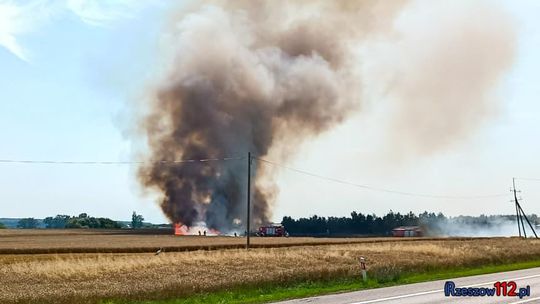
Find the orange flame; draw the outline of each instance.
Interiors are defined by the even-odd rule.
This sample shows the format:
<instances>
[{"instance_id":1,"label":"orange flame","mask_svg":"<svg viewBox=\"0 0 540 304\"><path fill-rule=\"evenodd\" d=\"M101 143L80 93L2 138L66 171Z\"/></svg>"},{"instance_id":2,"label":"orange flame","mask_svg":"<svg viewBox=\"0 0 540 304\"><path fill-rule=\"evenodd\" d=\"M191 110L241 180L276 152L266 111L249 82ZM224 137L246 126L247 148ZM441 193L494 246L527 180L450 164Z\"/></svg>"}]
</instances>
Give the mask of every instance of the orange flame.
<instances>
[{"instance_id":1,"label":"orange flame","mask_svg":"<svg viewBox=\"0 0 540 304\"><path fill-rule=\"evenodd\" d=\"M221 234L219 230L213 229L207 228L207 227L203 225L201 226L197 226L189 227L181 223L175 223L174 226L174 233L176 236L191 235L204 235L205 231L206 235L213 236L219 235Z\"/></svg>"}]
</instances>

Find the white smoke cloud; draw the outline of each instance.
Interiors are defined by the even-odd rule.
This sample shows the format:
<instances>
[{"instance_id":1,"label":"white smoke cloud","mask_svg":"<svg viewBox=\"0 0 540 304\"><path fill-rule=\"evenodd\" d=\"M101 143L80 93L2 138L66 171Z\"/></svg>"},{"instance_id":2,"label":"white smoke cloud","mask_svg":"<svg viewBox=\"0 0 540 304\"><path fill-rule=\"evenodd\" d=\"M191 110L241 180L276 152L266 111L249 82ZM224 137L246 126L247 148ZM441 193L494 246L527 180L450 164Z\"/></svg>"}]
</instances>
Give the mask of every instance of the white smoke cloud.
<instances>
[{"instance_id":1,"label":"white smoke cloud","mask_svg":"<svg viewBox=\"0 0 540 304\"><path fill-rule=\"evenodd\" d=\"M497 95L497 86L513 65L516 51L516 31L512 17L500 7L488 1L457 1L446 2L418 0L411 3L402 13L395 23L396 33L375 47L370 58L371 69L368 86L372 87L382 86L380 99L389 101L386 151L399 151L398 153L390 152L391 156L401 159L430 155L443 151L471 138L486 122L496 115L500 101Z\"/></svg>"},{"instance_id":2,"label":"white smoke cloud","mask_svg":"<svg viewBox=\"0 0 540 304\"><path fill-rule=\"evenodd\" d=\"M488 219L487 224L480 225L480 224L471 223L459 217L457 218L451 218L446 221L442 221L436 224L436 228L441 232L440 234L444 236L457 237L507 237L517 235L517 231L516 222L511 220L511 219L499 217L493 217ZM527 227L527 233L531 233L529 227Z\"/></svg>"}]
</instances>

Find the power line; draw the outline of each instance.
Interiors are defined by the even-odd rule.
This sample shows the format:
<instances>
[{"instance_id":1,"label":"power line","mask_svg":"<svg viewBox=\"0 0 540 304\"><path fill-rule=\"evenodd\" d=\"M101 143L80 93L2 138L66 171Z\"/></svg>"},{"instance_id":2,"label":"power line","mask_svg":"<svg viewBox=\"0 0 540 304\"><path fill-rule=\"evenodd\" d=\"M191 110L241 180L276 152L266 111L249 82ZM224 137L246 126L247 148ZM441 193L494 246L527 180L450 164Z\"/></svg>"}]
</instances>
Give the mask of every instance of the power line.
<instances>
[{"instance_id":1,"label":"power line","mask_svg":"<svg viewBox=\"0 0 540 304\"><path fill-rule=\"evenodd\" d=\"M283 165L278 163L258 158L254 158L262 162L277 166L292 171L325 180L331 181L337 183L344 184L373 191L389 193L408 196L429 198L440 199L479 199L501 197L508 196L508 194L495 194L489 195L467 196L458 196L442 195L428 194L409 192L395 190L376 187L371 186L367 185L354 183L347 181L330 177L324 176L317 174Z\"/></svg>"},{"instance_id":2,"label":"power line","mask_svg":"<svg viewBox=\"0 0 540 304\"><path fill-rule=\"evenodd\" d=\"M170 165L190 163L200 163L220 161L242 160L246 157L225 157L223 158L212 158L194 159L172 160L144 161L66 161L44 160L32 160L10 159L0 159L0 163L9 164L42 164L65 165L121 165L144 164L157 164ZM507 194L500 194L469 196L460 196L442 195L418 193L401 191L383 188L375 187L363 184L359 184L335 178L325 176L294 168L274 162L256 157L251 158L267 164L281 167L291 171L337 183L344 184L373 191L389 193L408 196L429 198L442 199L479 199L500 197L507 196ZM540 181L540 179L526 178L516 178L526 180L536 180Z\"/></svg>"},{"instance_id":3,"label":"power line","mask_svg":"<svg viewBox=\"0 0 540 304\"><path fill-rule=\"evenodd\" d=\"M195 163L199 163L219 161L223 161L240 160L245 159L245 157L227 157L223 158L215 158L195 159L173 160L144 161L65 161L43 160L28 160L6 159L0 159L0 163L11 164L43 164L66 165L120 165L143 164L166 164L164 165L172 164Z\"/></svg>"}]
</instances>

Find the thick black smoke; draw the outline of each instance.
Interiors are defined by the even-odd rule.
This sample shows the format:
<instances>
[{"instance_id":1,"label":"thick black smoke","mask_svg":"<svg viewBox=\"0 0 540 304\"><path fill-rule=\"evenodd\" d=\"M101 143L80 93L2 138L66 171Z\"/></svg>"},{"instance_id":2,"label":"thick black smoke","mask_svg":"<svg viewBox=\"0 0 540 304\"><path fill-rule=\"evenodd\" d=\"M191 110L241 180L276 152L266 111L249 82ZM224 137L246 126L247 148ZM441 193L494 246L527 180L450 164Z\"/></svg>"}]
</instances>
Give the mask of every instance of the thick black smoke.
<instances>
[{"instance_id":1,"label":"thick black smoke","mask_svg":"<svg viewBox=\"0 0 540 304\"><path fill-rule=\"evenodd\" d=\"M165 34L165 66L161 79L150 92L152 98L143 123L149 146L151 160L201 159L231 156L245 156L248 151L261 158L271 153L282 159L294 152L304 138L316 135L341 122L357 101L357 78L351 68L355 59L351 51L353 46L370 34L374 34L373 28L384 28L384 23L400 5L368 1L283 2L269 1L223 1L200 4L176 16ZM169 165L154 163L140 167L139 176L143 185L159 190L162 195L161 205L165 214L174 222L181 222L189 227L203 220L208 227L226 231L245 219L246 183L247 160ZM253 218L255 224L269 221L275 188L272 182L261 182L272 172L259 166L254 177Z\"/></svg>"}]
</instances>

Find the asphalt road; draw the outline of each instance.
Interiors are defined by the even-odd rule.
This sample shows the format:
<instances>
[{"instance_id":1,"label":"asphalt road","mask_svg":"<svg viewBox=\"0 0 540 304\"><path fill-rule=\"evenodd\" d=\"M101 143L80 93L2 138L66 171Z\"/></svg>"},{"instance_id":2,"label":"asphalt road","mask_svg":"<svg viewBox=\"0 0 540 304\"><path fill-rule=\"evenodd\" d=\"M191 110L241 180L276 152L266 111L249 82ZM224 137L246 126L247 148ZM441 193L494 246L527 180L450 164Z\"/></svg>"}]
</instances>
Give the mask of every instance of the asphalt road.
<instances>
[{"instance_id":1,"label":"asphalt road","mask_svg":"<svg viewBox=\"0 0 540 304\"><path fill-rule=\"evenodd\" d=\"M452 279L454 281L456 288L467 287L482 287L493 288L493 284L498 281L516 281L518 289L522 287L530 286L530 295L522 298L516 297L493 296L473 297L468 296L464 297L446 297L444 293L445 282L450 280L444 280L398 286L323 296L279 302L281 304L366 304L374 303L389 304L416 304L449 303L470 303L474 304L487 303L507 303L511 304L526 303L540 303L540 268L533 268L522 270L475 276Z\"/></svg>"}]
</instances>

